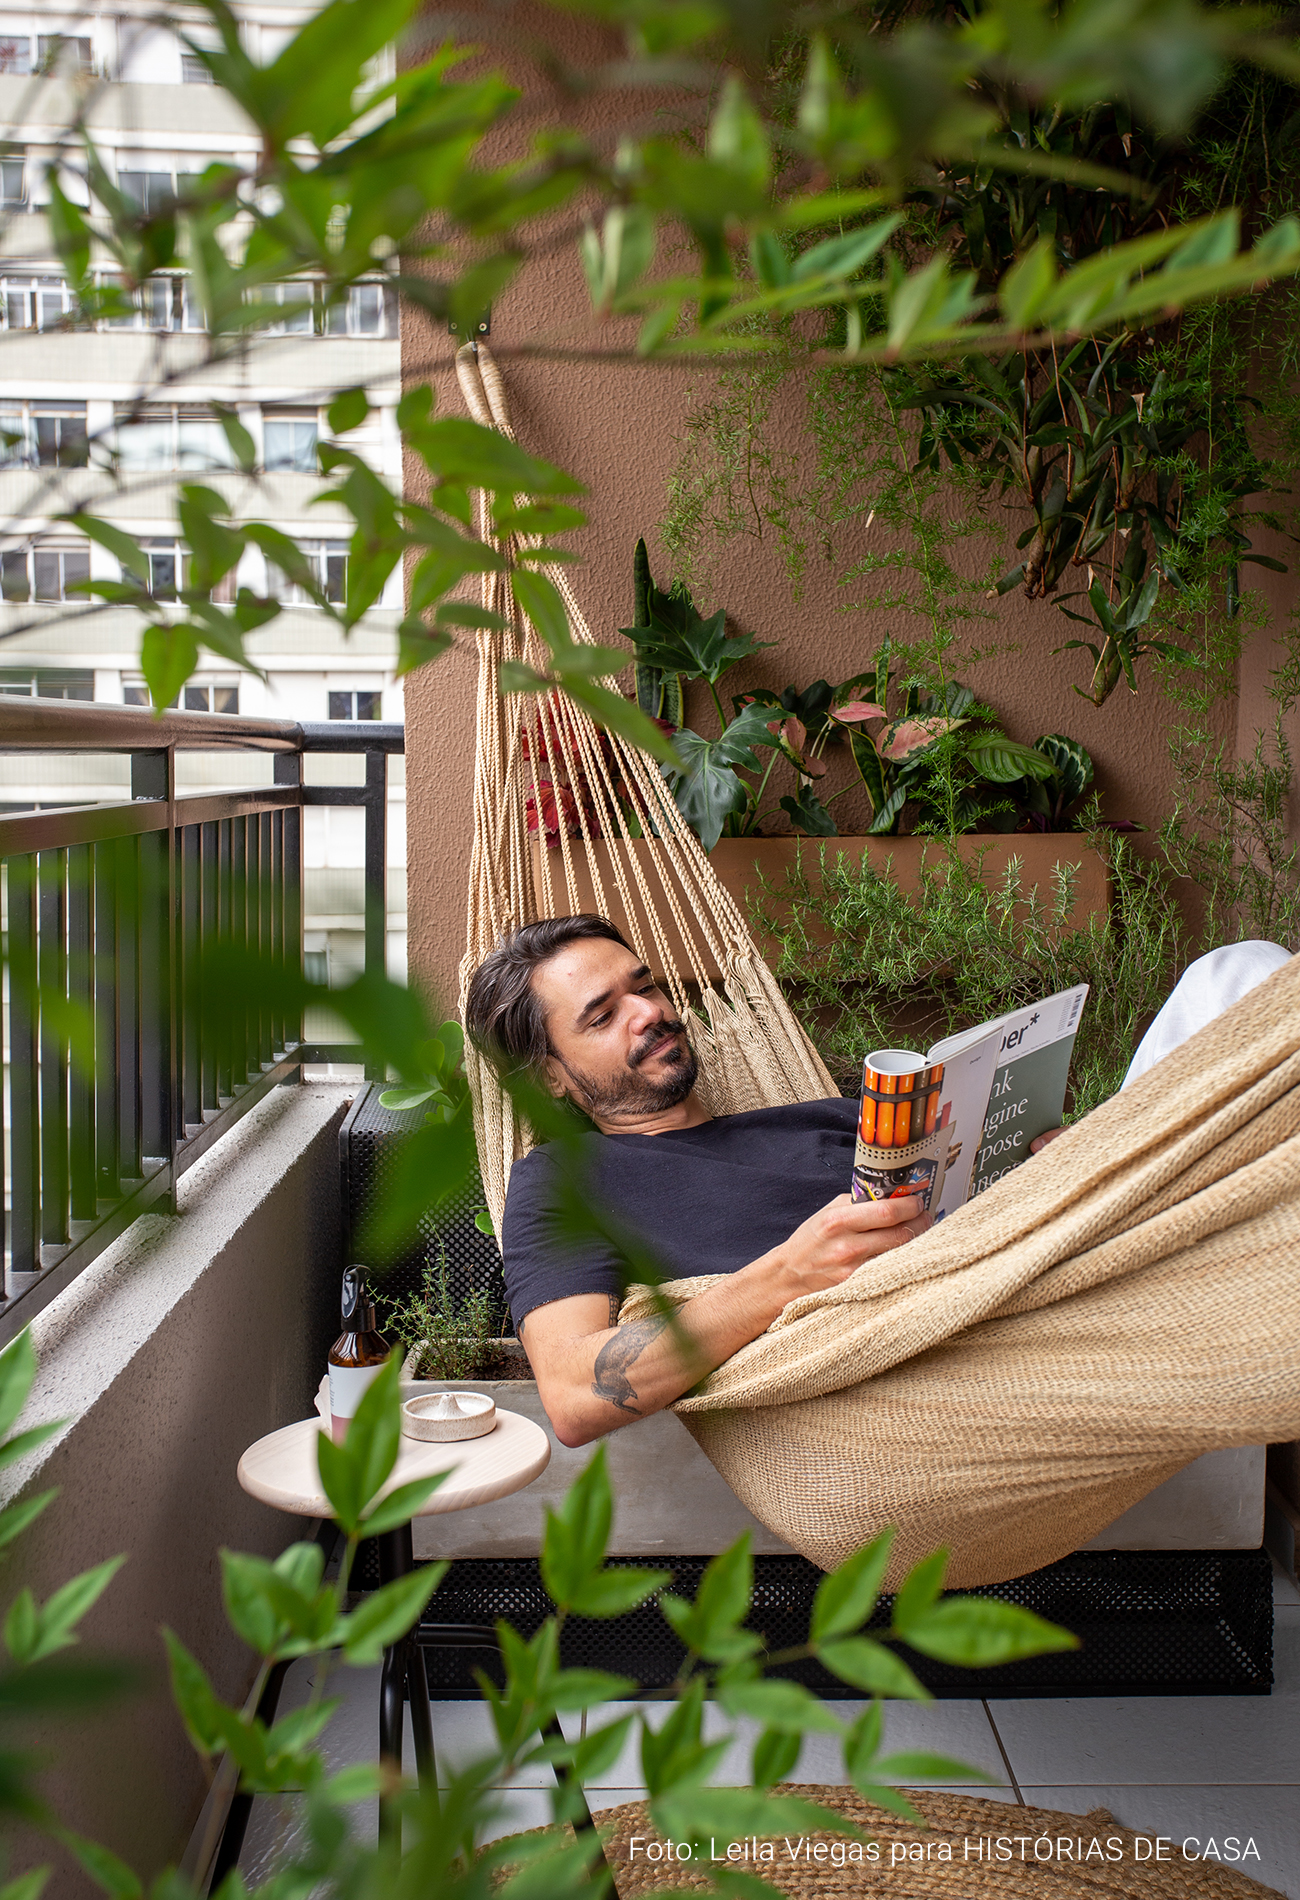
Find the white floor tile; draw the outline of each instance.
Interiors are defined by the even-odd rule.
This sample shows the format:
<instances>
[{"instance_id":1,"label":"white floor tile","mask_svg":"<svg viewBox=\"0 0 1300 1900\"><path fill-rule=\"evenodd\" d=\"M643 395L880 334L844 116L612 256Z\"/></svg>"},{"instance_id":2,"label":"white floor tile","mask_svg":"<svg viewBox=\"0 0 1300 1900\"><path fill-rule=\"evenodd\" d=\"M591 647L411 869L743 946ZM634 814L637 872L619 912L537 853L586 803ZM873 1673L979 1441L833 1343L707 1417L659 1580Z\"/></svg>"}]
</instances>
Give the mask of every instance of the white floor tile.
<instances>
[{"instance_id":1,"label":"white floor tile","mask_svg":"<svg viewBox=\"0 0 1300 1900\"><path fill-rule=\"evenodd\" d=\"M1300 1900L1300 1805L1292 1789L1280 1787L1165 1786L1024 1786L1028 1804L1082 1814L1103 1806L1125 1827L1171 1842L1175 1861L1182 1855L1184 1841L1200 1843L1188 1847L1189 1858L1201 1854L1212 1864L1207 1842L1213 1838L1221 1856L1229 1853L1228 1837L1236 1838L1239 1859L1222 1863L1295 1900ZM1246 1850L1246 1842L1253 1841L1258 1857Z\"/></svg>"},{"instance_id":2,"label":"white floor tile","mask_svg":"<svg viewBox=\"0 0 1300 1900\"><path fill-rule=\"evenodd\" d=\"M1006 1773L993 1730L980 1702L962 1700L924 1704L889 1703L885 1715L885 1747L888 1752L923 1749L959 1760L1003 1783ZM748 1779L751 1751L760 1726L752 1721L731 1722L715 1704L706 1704L705 1739L717 1739L730 1730L737 1738L711 1777L719 1785L736 1785ZM800 1761L791 1778L811 1781L843 1781L842 1745L833 1733L813 1733L805 1736ZM640 1725L635 1726L614 1765L589 1784L590 1789L638 1786L640 1775ZM588 1711L588 1730L605 1725L634 1709L643 1709L655 1728L667 1715L667 1704L612 1703ZM865 1706L860 1702L833 1701L825 1705L848 1727ZM580 1717L566 1715L561 1718L566 1735L572 1738L578 1734Z\"/></svg>"},{"instance_id":3,"label":"white floor tile","mask_svg":"<svg viewBox=\"0 0 1300 1900\"><path fill-rule=\"evenodd\" d=\"M992 1700L989 1708L1019 1784L1092 1785L1235 1786L1281 1784L1300 1786L1300 1606L1282 1606L1275 1613L1275 1688L1270 1696L1087 1698Z\"/></svg>"}]
</instances>

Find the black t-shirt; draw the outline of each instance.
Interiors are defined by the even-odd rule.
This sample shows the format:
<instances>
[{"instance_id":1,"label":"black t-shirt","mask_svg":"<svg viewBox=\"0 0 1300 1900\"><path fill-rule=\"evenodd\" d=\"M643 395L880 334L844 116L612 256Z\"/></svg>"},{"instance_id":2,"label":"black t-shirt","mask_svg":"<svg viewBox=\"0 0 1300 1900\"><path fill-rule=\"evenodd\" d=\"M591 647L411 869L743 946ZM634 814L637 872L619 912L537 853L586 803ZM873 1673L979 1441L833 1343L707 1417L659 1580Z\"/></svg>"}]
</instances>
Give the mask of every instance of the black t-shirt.
<instances>
[{"instance_id":1,"label":"black t-shirt","mask_svg":"<svg viewBox=\"0 0 1300 1900\"><path fill-rule=\"evenodd\" d=\"M850 1186L858 1109L856 1100L836 1098L715 1118L696 1127L653 1135L582 1135L584 1185L587 1196L621 1228L637 1235L667 1279L736 1271L788 1238L797 1226ZM514 1165L502 1225L506 1292L516 1328L532 1309L559 1299L587 1293L620 1294L626 1277L614 1248L601 1241L563 1239L557 1205L561 1197L555 1164L543 1145Z\"/></svg>"}]
</instances>

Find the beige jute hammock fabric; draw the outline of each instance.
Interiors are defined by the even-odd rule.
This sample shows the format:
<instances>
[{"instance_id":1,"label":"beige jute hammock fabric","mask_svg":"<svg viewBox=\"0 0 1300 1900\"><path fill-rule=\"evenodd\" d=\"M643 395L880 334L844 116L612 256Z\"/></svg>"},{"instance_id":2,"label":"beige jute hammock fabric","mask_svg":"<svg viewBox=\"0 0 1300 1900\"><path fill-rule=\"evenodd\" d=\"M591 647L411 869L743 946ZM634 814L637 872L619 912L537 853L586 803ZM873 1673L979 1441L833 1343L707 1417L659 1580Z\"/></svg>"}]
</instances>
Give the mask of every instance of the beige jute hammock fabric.
<instances>
[{"instance_id":1,"label":"beige jute hammock fabric","mask_svg":"<svg viewBox=\"0 0 1300 1900\"><path fill-rule=\"evenodd\" d=\"M799 1300L674 1408L752 1513L816 1563L831 1567L889 1524L899 1529L891 1580L940 1543L953 1551L948 1581L962 1587L1014 1578L1071 1552L1203 1450L1300 1437L1300 958L1030 1162L922 1238L862 1267L840 1287ZM516 613L506 574L487 576L484 601L508 620L506 633L480 633L474 838L462 989L492 944L522 923L583 908L618 912L693 1033L706 1105L720 1114L833 1095L836 1088L779 991L739 912L671 801L655 762L598 726L564 694L500 696L501 666L519 661L545 671L548 651ZM469 1053L483 1187L498 1233L510 1169L529 1141L490 1068ZM500 381L486 347L461 349L456 368L472 415L512 437ZM559 811L557 849L544 848L546 802L568 787L575 840ZM561 569L551 569L578 642L592 640ZM715 1283L705 1276L659 1290L680 1303ZM653 1312L653 1295L632 1290L620 1323Z\"/></svg>"},{"instance_id":2,"label":"beige jute hammock fabric","mask_svg":"<svg viewBox=\"0 0 1300 1900\"><path fill-rule=\"evenodd\" d=\"M743 915L714 872L650 756L597 726L590 714L563 693L501 695L502 666L523 664L545 674L551 661L547 647L516 608L507 569L484 577L483 604L507 621L506 632L479 632L474 824L465 957L461 967L461 1008L473 970L501 937L528 922L592 908L625 924L635 949L661 978L689 1032L700 1063L700 1094L716 1114L818 1099L838 1091L756 948ZM470 1049L467 1058L484 1192L498 1233L511 1166L530 1144L492 1070ZM455 360L461 388L474 419L514 440L500 375L486 345L463 345ZM593 639L562 567L546 569L564 602L573 640L598 645ZM496 542L484 507L480 510L481 535L516 556L527 541ZM546 847L547 815L555 810L556 848Z\"/></svg>"},{"instance_id":3,"label":"beige jute hammock fabric","mask_svg":"<svg viewBox=\"0 0 1300 1900\"><path fill-rule=\"evenodd\" d=\"M1070 1553L1202 1451L1300 1437L1300 956L1032 1159L919 1239L866 1264L840 1286L799 1300L674 1407L728 1483L758 1518L819 1565L832 1567L887 1525L899 1527L891 1579L940 1543L952 1549L949 1583L964 1587L1016 1577ZM648 1292L634 1289L619 1316L623 1324L652 1310ZM679 1302L715 1283L712 1275L660 1289Z\"/></svg>"}]
</instances>

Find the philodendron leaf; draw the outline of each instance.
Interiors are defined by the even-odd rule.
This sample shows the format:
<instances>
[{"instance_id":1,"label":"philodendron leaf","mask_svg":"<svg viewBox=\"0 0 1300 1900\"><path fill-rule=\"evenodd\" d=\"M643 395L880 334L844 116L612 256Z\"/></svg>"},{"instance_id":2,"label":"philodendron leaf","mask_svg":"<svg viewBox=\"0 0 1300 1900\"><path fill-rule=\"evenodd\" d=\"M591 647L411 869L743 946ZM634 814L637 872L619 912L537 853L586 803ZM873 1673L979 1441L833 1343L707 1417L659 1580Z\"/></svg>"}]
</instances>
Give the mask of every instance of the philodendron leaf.
<instances>
[{"instance_id":1,"label":"philodendron leaf","mask_svg":"<svg viewBox=\"0 0 1300 1900\"><path fill-rule=\"evenodd\" d=\"M761 769L752 747L776 745L775 737L768 729L768 708L753 704L746 706L717 739L708 740L688 728L675 734L676 747L685 767L672 777L674 795L679 808L697 833L706 851L716 845L728 814L743 809L747 800L746 788L737 775L737 768L752 770Z\"/></svg>"}]
</instances>

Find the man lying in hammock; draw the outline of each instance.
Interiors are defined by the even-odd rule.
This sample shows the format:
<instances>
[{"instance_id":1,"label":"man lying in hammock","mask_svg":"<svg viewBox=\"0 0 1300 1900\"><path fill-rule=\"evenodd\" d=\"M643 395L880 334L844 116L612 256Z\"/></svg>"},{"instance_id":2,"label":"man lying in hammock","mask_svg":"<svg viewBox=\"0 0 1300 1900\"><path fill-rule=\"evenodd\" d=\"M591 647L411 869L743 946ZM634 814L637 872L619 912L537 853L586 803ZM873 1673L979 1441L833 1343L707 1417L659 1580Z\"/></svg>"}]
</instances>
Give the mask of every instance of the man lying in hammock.
<instances>
[{"instance_id":1,"label":"man lying in hammock","mask_svg":"<svg viewBox=\"0 0 1300 1900\"><path fill-rule=\"evenodd\" d=\"M933 1224L916 1199L855 1202L849 1196L858 1104L843 1097L713 1117L695 1092L698 1062L669 999L611 922L581 915L525 926L493 949L474 975L467 998L466 1027L477 1045L506 1073L522 1070L584 1111L598 1132L583 1135L586 1192L624 1228L637 1233L668 1279L720 1273L729 1277L683 1306L674 1326L661 1316L616 1327L626 1273L613 1246L563 1237L555 1165L542 1146L517 1163L510 1178L502 1239L507 1298L548 1415L561 1442L574 1448L671 1404L770 1325L791 1300L842 1282L867 1260L910 1242ZM1193 966L1147 1034L1126 1080L1133 1079L1288 958L1276 945L1244 944L1217 951Z\"/></svg>"}]
</instances>

